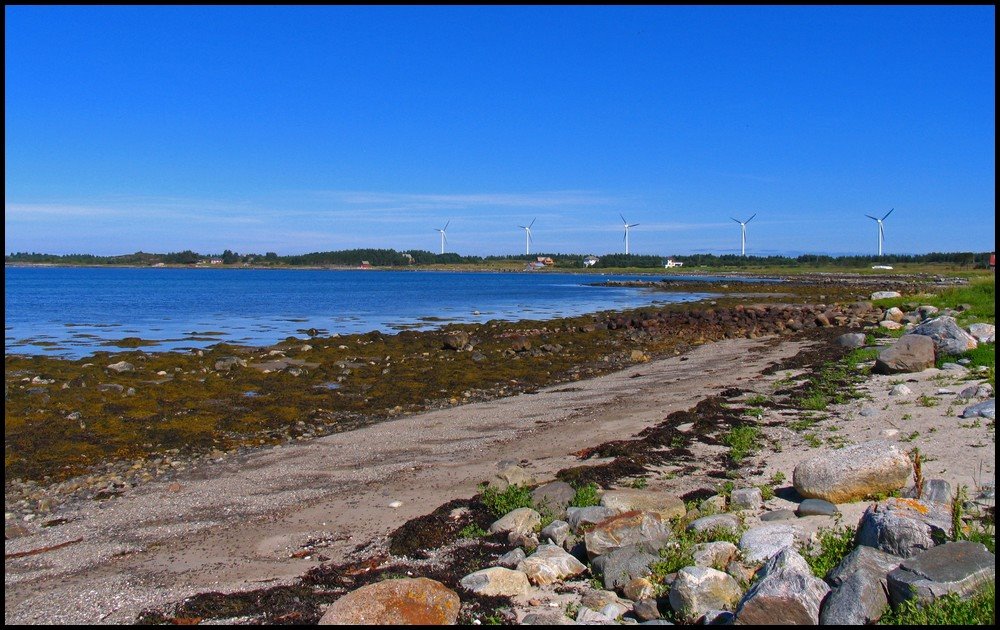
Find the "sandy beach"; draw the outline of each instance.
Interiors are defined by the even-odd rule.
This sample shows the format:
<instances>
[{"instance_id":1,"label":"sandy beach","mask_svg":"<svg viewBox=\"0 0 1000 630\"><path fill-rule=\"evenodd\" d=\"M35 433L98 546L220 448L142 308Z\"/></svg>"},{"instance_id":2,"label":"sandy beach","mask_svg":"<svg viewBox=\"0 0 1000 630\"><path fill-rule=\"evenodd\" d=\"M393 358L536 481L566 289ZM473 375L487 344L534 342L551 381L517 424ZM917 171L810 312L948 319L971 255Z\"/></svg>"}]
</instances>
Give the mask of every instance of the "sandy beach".
<instances>
[{"instance_id":1,"label":"sandy beach","mask_svg":"<svg viewBox=\"0 0 1000 630\"><path fill-rule=\"evenodd\" d=\"M383 536L409 519L427 513L450 499L472 496L501 460L525 461L536 478L548 479L559 469L579 463L573 452L608 440L628 438L674 410L685 409L709 394L753 380L764 366L796 352L800 344L740 339L703 345L685 355L646 363L598 378L550 387L531 394L413 415L358 430L211 463L172 481L146 484L110 501L76 505L59 514L66 522L5 543L7 555L73 542L61 548L5 561L5 623L129 623L144 609L206 590L230 591L276 584L301 575L317 561L290 558L291 552L311 537L340 540L330 551L335 561L362 542ZM397 510L388 506L395 500L403 503Z\"/></svg>"}]
</instances>

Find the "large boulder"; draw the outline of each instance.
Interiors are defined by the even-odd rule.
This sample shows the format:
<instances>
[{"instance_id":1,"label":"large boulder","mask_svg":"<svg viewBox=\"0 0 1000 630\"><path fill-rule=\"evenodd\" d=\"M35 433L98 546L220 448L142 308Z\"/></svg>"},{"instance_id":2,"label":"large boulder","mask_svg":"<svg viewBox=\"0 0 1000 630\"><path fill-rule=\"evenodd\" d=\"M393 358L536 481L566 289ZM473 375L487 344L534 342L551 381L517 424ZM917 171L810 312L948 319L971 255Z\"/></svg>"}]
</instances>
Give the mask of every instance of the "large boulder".
<instances>
[{"instance_id":1,"label":"large boulder","mask_svg":"<svg viewBox=\"0 0 1000 630\"><path fill-rule=\"evenodd\" d=\"M822 625L866 625L878 621L888 606L888 596L887 577L888 573L898 567L902 559L866 546L858 546L827 576L827 581L831 584L832 590L823 603L820 619Z\"/></svg>"},{"instance_id":2,"label":"large boulder","mask_svg":"<svg viewBox=\"0 0 1000 630\"><path fill-rule=\"evenodd\" d=\"M804 560L787 553L774 563L770 563L765 575L744 595L737 608L734 623L740 625L818 625L821 605L830 588L827 584L810 573Z\"/></svg>"},{"instance_id":3,"label":"large boulder","mask_svg":"<svg viewBox=\"0 0 1000 630\"><path fill-rule=\"evenodd\" d=\"M866 337L864 333L846 333L836 338L837 345L853 349L863 347L866 342Z\"/></svg>"},{"instance_id":4,"label":"large boulder","mask_svg":"<svg viewBox=\"0 0 1000 630\"><path fill-rule=\"evenodd\" d=\"M902 336L892 345L884 349L879 353L872 371L877 374L889 374L917 372L933 367L935 363L935 348L933 340L926 336L908 334Z\"/></svg>"},{"instance_id":5,"label":"large boulder","mask_svg":"<svg viewBox=\"0 0 1000 630\"><path fill-rule=\"evenodd\" d=\"M671 539L671 532L668 523L662 519L659 513L634 510L610 517L599 523L584 536L587 553L591 559L627 545L641 543L655 544Z\"/></svg>"},{"instance_id":6,"label":"large boulder","mask_svg":"<svg viewBox=\"0 0 1000 630\"><path fill-rule=\"evenodd\" d=\"M711 568L701 567L685 567L679 571L670 589L669 597L670 605L681 620L693 622L705 615L709 610L733 610L742 595L742 591L734 578L723 572Z\"/></svg>"},{"instance_id":7,"label":"large boulder","mask_svg":"<svg viewBox=\"0 0 1000 630\"><path fill-rule=\"evenodd\" d=\"M937 353L942 354L961 354L978 346L975 338L960 327L954 318L949 316L941 316L926 321L912 330L910 334L930 337L934 343Z\"/></svg>"},{"instance_id":8,"label":"large boulder","mask_svg":"<svg viewBox=\"0 0 1000 630\"><path fill-rule=\"evenodd\" d=\"M888 585L890 600L894 605L913 598L925 604L951 592L965 597L975 593L982 585L995 583L995 557L983 544L969 541L947 543L931 549L902 562L900 566L888 574Z\"/></svg>"},{"instance_id":9,"label":"large boulder","mask_svg":"<svg viewBox=\"0 0 1000 630\"><path fill-rule=\"evenodd\" d=\"M770 523L751 528L744 532L740 538L738 545L744 561L751 565L764 562L785 549L794 548L800 532L793 525L778 523Z\"/></svg>"},{"instance_id":10,"label":"large boulder","mask_svg":"<svg viewBox=\"0 0 1000 630\"><path fill-rule=\"evenodd\" d=\"M901 297L900 293L896 291L877 291L872 293L870 299L875 300L889 299Z\"/></svg>"},{"instance_id":11,"label":"large boulder","mask_svg":"<svg viewBox=\"0 0 1000 630\"><path fill-rule=\"evenodd\" d=\"M537 550L518 565L516 570L524 572L532 583L538 585L544 585L578 575L588 570L580 561L560 547L553 545L543 544L538 546Z\"/></svg>"},{"instance_id":12,"label":"large boulder","mask_svg":"<svg viewBox=\"0 0 1000 630\"><path fill-rule=\"evenodd\" d=\"M368 585L344 595L330 606L319 621L319 625L452 625L456 624L461 605L459 595L439 582L426 578L404 578L387 580Z\"/></svg>"},{"instance_id":13,"label":"large boulder","mask_svg":"<svg viewBox=\"0 0 1000 630\"><path fill-rule=\"evenodd\" d=\"M814 457L799 463L793 471L793 486L802 497L822 499L834 504L856 501L873 494L886 493L901 489L908 483L912 470L911 460L897 445L884 441L872 441L850 446Z\"/></svg>"},{"instance_id":14,"label":"large boulder","mask_svg":"<svg viewBox=\"0 0 1000 630\"><path fill-rule=\"evenodd\" d=\"M660 558L650 546L640 545L630 545L613 550L609 553L599 556L593 560L592 567L602 578L605 589L616 590L624 588L633 579L644 577L651 574L650 566L654 563L659 562Z\"/></svg>"},{"instance_id":15,"label":"large boulder","mask_svg":"<svg viewBox=\"0 0 1000 630\"><path fill-rule=\"evenodd\" d=\"M693 521L686 526L687 531L699 533L718 531L722 531L735 533L740 528L740 521L735 515L727 513L704 516Z\"/></svg>"},{"instance_id":16,"label":"large boulder","mask_svg":"<svg viewBox=\"0 0 1000 630\"><path fill-rule=\"evenodd\" d=\"M900 557L909 557L932 548L940 541L949 539L951 530L951 516L946 507L936 503L925 502L917 499L893 498L869 506L860 519L856 537L857 544L872 547Z\"/></svg>"},{"instance_id":17,"label":"large boulder","mask_svg":"<svg viewBox=\"0 0 1000 630\"><path fill-rule=\"evenodd\" d=\"M967 418L982 417L991 420L995 420L995 398L990 399L977 404L966 407L962 413L962 418Z\"/></svg>"},{"instance_id":18,"label":"large boulder","mask_svg":"<svg viewBox=\"0 0 1000 630\"><path fill-rule=\"evenodd\" d=\"M620 510L603 506L589 506L585 507L568 507L566 513L566 520L569 524L573 532L578 534L582 532L590 529L597 524L611 517L621 513Z\"/></svg>"},{"instance_id":19,"label":"large boulder","mask_svg":"<svg viewBox=\"0 0 1000 630\"><path fill-rule=\"evenodd\" d=\"M516 464L509 462L501 462L493 478L488 481L488 486L503 492L510 486L517 486L521 487L534 485L536 481L532 475Z\"/></svg>"},{"instance_id":20,"label":"large boulder","mask_svg":"<svg viewBox=\"0 0 1000 630\"><path fill-rule=\"evenodd\" d=\"M601 499L601 505L619 510L621 512L639 510L658 513L663 520L668 520L683 517L687 511L683 501L671 493L634 489L619 489L605 492Z\"/></svg>"}]
</instances>

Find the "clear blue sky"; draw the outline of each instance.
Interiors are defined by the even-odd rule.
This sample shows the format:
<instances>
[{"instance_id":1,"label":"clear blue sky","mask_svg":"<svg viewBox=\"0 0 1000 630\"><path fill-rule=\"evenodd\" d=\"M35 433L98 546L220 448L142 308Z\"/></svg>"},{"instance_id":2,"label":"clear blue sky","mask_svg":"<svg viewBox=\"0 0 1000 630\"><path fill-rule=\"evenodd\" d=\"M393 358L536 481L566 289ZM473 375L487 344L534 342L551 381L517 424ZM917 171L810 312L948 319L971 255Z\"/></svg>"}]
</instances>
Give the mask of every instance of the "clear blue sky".
<instances>
[{"instance_id":1,"label":"clear blue sky","mask_svg":"<svg viewBox=\"0 0 1000 630\"><path fill-rule=\"evenodd\" d=\"M362 247L439 250L438 228L450 220L448 250L464 254L523 253L525 233L516 226L535 219L533 251L603 254L623 250L620 214L638 226L629 235L633 254L738 253L740 227L730 219L758 215L748 226L748 253L876 253L876 224L863 215L893 213L886 223L886 252L985 251L995 248L995 7L370 7L13 7L5 8L5 251L111 254L178 250L298 253Z\"/></svg>"}]
</instances>

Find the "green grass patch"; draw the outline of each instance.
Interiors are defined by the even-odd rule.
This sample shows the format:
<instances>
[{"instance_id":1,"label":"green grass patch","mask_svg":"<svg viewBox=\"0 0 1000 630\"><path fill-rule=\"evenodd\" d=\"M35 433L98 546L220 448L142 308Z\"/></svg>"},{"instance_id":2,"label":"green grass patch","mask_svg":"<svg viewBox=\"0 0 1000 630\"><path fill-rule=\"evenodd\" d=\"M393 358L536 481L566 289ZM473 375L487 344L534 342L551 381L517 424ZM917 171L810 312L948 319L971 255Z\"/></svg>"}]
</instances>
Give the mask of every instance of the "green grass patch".
<instances>
[{"instance_id":1,"label":"green grass patch","mask_svg":"<svg viewBox=\"0 0 1000 630\"><path fill-rule=\"evenodd\" d=\"M995 584L991 584L970 598L964 600L956 594L949 594L939 598L930 604L922 605L913 600L905 602L894 609L890 609L879 621L879 625L903 625L914 626L937 625L995 625Z\"/></svg>"},{"instance_id":2,"label":"green grass patch","mask_svg":"<svg viewBox=\"0 0 1000 630\"><path fill-rule=\"evenodd\" d=\"M757 451L760 447L760 429L752 425L745 425L734 427L722 437L722 442L731 448L729 454L733 461L738 464L749 455Z\"/></svg>"},{"instance_id":3,"label":"green grass patch","mask_svg":"<svg viewBox=\"0 0 1000 630\"><path fill-rule=\"evenodd\" d=\"M571 507L586 507L599 505L600 501L600 496L598 492L599 488L596 483L591 482L576 488L576 493L570 503Z\"/></svg>"},{"instance_id":4,"label":"green grass patch","mask_svg":"<svg viewBox=\"0 0 1000 630\"><path fill-rule=\"evenodd\" d=\"M483 489L480 500L497 518L501 517L518 508L532 507L531 490L526 487L512 485L502 491L488 486Z\"/></svg>"},{"instance_id":5,"label":"green grass patch","mask_svg":"<svg viewBox=\"0 0 1000 630\"><path fill-rule=\"evenodd\" d=\"M823 529L818 532L819 543L808 547L803 555L814 575L822 579L842 561L854 548L853 542L856 530L847 526L840 528Z\"/></svg>"}]
</instances>

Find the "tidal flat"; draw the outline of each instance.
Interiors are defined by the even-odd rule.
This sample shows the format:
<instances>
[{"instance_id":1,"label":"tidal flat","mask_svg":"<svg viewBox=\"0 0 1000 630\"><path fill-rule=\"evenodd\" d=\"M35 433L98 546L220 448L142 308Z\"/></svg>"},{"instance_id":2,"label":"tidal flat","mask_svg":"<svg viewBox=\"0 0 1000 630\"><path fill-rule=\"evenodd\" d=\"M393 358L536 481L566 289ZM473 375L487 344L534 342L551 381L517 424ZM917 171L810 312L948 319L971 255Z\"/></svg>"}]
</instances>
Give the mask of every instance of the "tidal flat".
<instances>
[{"instance_id":1,"label":"tidal flat","mask_svg":"<svg viewBox=\"0 0 1000 630\"><path fill-rule=\"evenodd\" d=\"M708 303L680 304L541 321L492 321L481 324L450 324L435 331L292 337L268 347L247 347L223 343L188 351L147 352L138 347L116 352L100 351L77 361L46 356L5 355L5 499L23 499L20 485L46 486L86 474L114 471L105 493L163 473L163 462L322 436L412 413L512 395L549 385L598 375L655 357L677 354L693 346L719 339L794 332L818 326L816 314L828 309L827 304L866 298L872 291L887 288L886 278L851 278L841 283L826 275L812 279L797 277L793 283L743 282L711 286L720 296ZM942 285L934 277L895 277L894 285L933 291ZM753 292L758 309L744 306L746 292ZM141 346L143 340L124 338L120 345ZM84 483L75 492L93 492ZM677 289L670 283L663 283L662 290Z\"/></svg>"}]
</instances>

